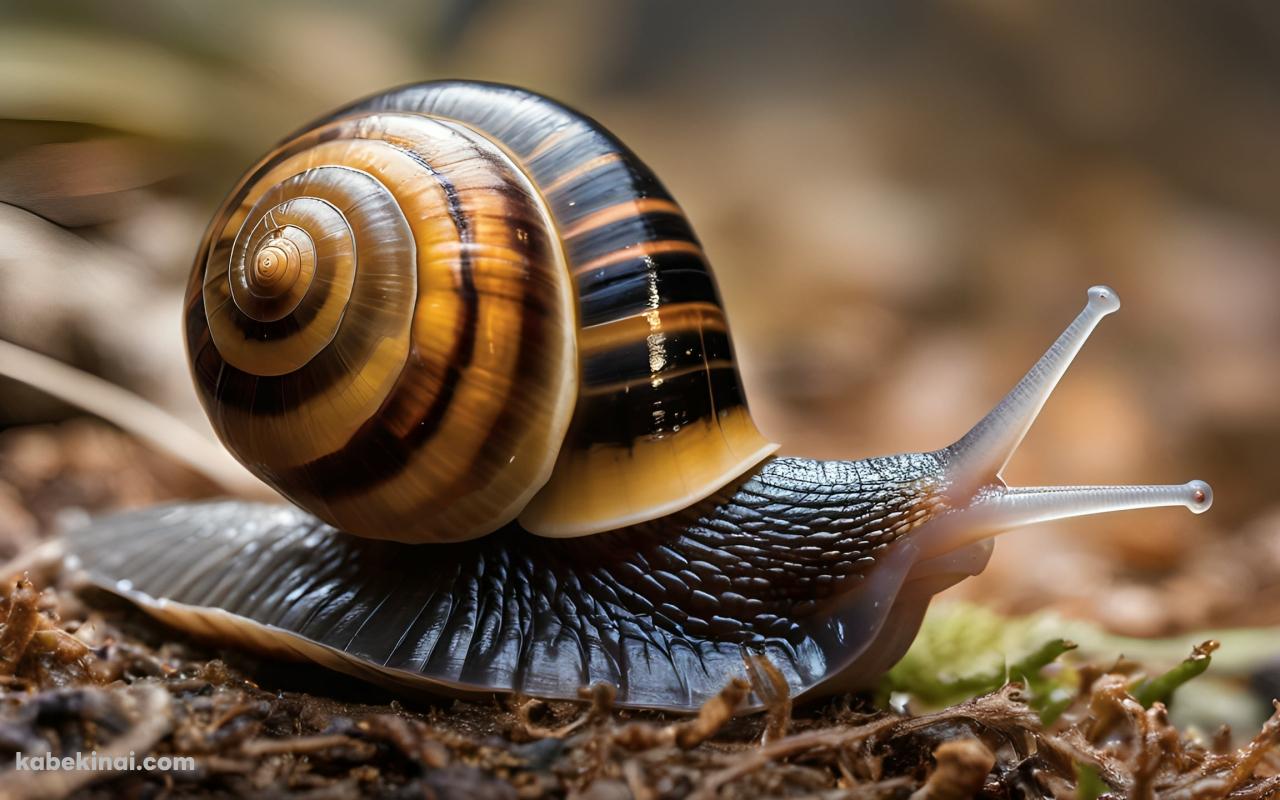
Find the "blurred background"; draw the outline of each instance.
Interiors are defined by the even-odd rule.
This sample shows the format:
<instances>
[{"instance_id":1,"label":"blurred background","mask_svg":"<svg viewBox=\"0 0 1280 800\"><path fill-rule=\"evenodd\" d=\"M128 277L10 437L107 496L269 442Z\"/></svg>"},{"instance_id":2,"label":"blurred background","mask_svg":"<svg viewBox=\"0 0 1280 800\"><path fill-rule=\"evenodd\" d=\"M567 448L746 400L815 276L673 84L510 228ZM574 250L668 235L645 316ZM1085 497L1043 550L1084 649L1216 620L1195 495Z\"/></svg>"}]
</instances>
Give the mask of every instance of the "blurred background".
<instances>
[{"instance_id":1,"label":"blurred background","mask_svg":"<svg viewBox=\"0 0 1280 800\"><path fill-rule=\"evenodd\" d=\"M988 572L953 591L1009 612L1052 609L1132 636L1280 622L1280 159L1280 6L1258 3L956 1L929 12L889 1L791 4L766 2L499 0L359 3L155 0L124 5L90 2L0 3L0 335L131 389L203 428L181 350L179 298L206 221L238 176L279 138L334 106L396 84L453 76L515 83L552 95L598 118L647 160L687 209L717 270L757 424L790 453L845 458L938 447L958 437L1012 385L1080 308L1088 285L1106 281L1125 299L1124 312L1105 321L1046 409L1006 475L1017 484L1210 481L1218 501L1208 516L1163 510L1045 526L1004 536ZM0 556L44 535L60 508L92 509L215 490L114 431L15 383L0 382Z\"/></svg>"}]
</instances>

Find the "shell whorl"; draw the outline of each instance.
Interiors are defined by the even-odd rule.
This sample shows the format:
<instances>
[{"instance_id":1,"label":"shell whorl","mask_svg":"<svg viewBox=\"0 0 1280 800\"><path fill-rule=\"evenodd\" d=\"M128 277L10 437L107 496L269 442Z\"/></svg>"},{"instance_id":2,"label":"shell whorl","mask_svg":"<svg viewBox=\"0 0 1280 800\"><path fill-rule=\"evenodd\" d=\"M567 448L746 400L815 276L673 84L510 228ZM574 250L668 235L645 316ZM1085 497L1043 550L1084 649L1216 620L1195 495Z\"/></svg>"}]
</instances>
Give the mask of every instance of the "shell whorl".
<instances>
[{"instance_id":1,"label":"shell whorl","mask_svg":"<svg viewBox=\"0 0 1280 800\"><path fill-rule=\"evenodd\" d=\"M361 535L410 541L458 540L488 533L516 517L532 532L550 536L583 535L654 519L710 496L775 450L756 430L746 407L720 298L699 244L682 212L648 168L597 123L538 95L505 86L445 81L406 87L356 103L292 137L249 172L216 216L199 256L188 299L187 341L199 394L221 438L242 461L285 495L333 525Z\"/></svg>"},{"instance_id":2,"label":"shell whorl","mask_svg":"<svg viewBox=\"0 0 1280 800\"><path fill-rule=\"evenodd\" d=\"M573 302L561 248L537 191L498 146L466 128L417 115L375 114L324 123L288 141L250 172L216 216L192 279L187 336L197 388L218 434L237 456L282 493L336 526L370 536L411 541L442 541L480 536L512 520L548 478L570 417L576 385L576 344Z\"/></svg>"}]
</instances>

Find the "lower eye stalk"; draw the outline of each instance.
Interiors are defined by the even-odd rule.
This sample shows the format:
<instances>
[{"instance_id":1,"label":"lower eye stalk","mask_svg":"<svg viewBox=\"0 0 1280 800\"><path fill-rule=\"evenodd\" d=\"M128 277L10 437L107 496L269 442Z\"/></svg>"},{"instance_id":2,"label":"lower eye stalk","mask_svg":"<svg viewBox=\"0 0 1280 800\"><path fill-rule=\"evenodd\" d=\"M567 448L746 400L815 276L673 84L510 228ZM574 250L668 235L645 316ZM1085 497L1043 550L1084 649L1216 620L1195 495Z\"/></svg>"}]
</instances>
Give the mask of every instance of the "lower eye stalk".
<instances>
[{"instance_id":1,"label":"lower eye stalk","mask_svg":"<svg viewBox=\"0 0 1280 800\"><path fill-rule=\"evenodd\" d=\"M971 507L975 523L996 532L1030 524L1096 514L1147 508L1184 506L1197 515L1206 511L1212 506L1213 497L1211 488L1204 481L1194 480L1185 484L1039 487L1007 487L979 493Z\"/></svg>"},{"instance_id":2,"label":"lower eye stalk","mask_svg":"<svg viewBox=\"0 0 1280 800\"><path fill-rule=\"evenodd\" d=\"M1183 505L1197 515L1206 511L1212 506L1213 497L1211 488L1204 481L1194 480L1182 485L1140 485L1029 487L1009 487L992 493L991 498L980 500L978 504L990 507L992 512L1002 516L1013 526L1093 514L1144 508L1165 507Z\"/></svg>"},{"instance_id":3,"label":"lower eye stalk","mask_svg":"<svg viewBox=\"0 0 1280 800\"><path fill-rule=\"evenodd\" d=\"M1184 484L1023 487L989 486L977 492L968 506L957 510L952 521L934 525L935 530L925 531L919 544L925 557L955 550L963 546L1025 525L1104 513L1151 508L1184 506L1195 514L1204 513L1212 506L1213 491L1205 481L1193 480Z\"/></svg>"}]
</instances>

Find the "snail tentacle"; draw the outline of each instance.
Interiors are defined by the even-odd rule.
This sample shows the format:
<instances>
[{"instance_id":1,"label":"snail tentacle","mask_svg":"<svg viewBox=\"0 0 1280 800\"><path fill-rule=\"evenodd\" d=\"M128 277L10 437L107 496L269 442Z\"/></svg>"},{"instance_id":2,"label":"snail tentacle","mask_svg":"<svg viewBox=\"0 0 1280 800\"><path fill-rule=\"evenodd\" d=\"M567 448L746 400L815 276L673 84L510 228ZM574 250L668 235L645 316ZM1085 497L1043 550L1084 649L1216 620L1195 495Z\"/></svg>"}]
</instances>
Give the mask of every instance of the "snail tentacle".
<instances>
[{"instance_id":1,"label":"snail tentacle","mask_svg":"<svg viewBox=\"0 0 1280 800\"><path fill-rule=\"evenodd\" d=\"M1114 290L1104 285L1089 288L1086 306L1015 386L999 403L956 443L948 448L949 468L953 481L968 484L980 483L999 477L1055 388L1101 319L1119 309L1120 301Z\"/></svg>"},{"instance_id":2,"label":"snail tentacle","mask_svg":"<svg viewBox=\"0 0 1280 800\"><path fill-rule=\"evenodd\" d=\"M1213 501L1212 489L1204 481L1194 480L1184 484L1017 487L994 486L979 491L963 514L963 522L955 525L939 525L922 534L918 543L926 557L951 550L1017 528L1038 523L1091 515L1131 510L1183 506L1197 515L1209 510Z\"/></svg>"}]
</instances>

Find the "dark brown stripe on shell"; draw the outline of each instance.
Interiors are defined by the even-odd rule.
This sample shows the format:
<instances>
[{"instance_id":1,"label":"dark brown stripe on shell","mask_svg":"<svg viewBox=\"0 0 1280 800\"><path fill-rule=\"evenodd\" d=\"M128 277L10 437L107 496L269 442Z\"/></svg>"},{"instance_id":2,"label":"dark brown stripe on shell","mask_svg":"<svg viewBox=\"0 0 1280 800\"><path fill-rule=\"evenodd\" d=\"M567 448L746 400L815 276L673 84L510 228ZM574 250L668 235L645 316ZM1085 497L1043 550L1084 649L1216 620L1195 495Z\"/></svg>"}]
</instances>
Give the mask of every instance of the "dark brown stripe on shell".
<instances>
[{"instance_id":1,"label":"dark brown stripe on shell","mask_svg":"<svg viewBox=\"0 0 1280 800\"><path fill-rule=\"evenodd\" d=\"M641 340L582 358L581 366L584 390L589 390L592 386L615 383L627 383L640 379L660 380L667 371L675 371L710 362L732 362L728 334L722 331L702 330L671 332L659 328L646 340Z\"/></svg>"},{"instance_id":2,"label":"dark brown stripe on shell","mask_svg":"<svg viewBox=\"0 0 1280 800\"><path fill-rule=\"evenodd\" d=\"M415 153L409 153L435 178L445 192L449 214L463 245L459 252L459 295L463 302L454 347L434 398L405 438L398 436L387 427L388 420L406 419L423 394L414 387L425 375L416 346L411 347L404 369L380 408L370 416L344 447L325 456L284 472L280 480L281 485L292 486L308 485L317 498L349 496L365 491L402 473L413 454L435 435L449 408L463 371L474 358L478 304L467 245L473 241L471 228L456 189L447 178Z\"/></svg>"},{"instance_id":3,"label":"dark brown stripe on shell","mask_svg":"<svg viewBox=\"0 0 1280 800\"><path fill-rule=\"evenodd\" d=\"M663 241L679 241L697 244L697 240L687 220L682 214L660 213L647 213L616 221L582 233L566 241L566 252L571 264L585 264L601 257L641 243Z\"/></svg>"},{"instance_id":4,"label":"dark brown stripe on shell","mask_svg":"<svg viewBox=\"0 0 1280 800\"><path fill-rule=\"evenodd\" d=\"M697 371L666 379L656 386L651 382L640 382L625 392L580 396L568 444L576 444L584 449L596 444L630 447L637 441L673 433L702 420L713 419L731 409L746 404L736 372L731 363L721 368Z\"/></svg>"},{"instance_id":5,"label":"dark brown stripe on shell","mask_svg":"<svg viewBox=\"0 0 1280 800\"><path fill-rule=\"evenodd\" d=\"M655 299L659 306L697 301L710 302L722 307L710 274L701 256L692 253L666 252L644 257L633 258L576 276L581 326L587 327L627 317L654 308Z\"/></svg>"}]
</instances>

